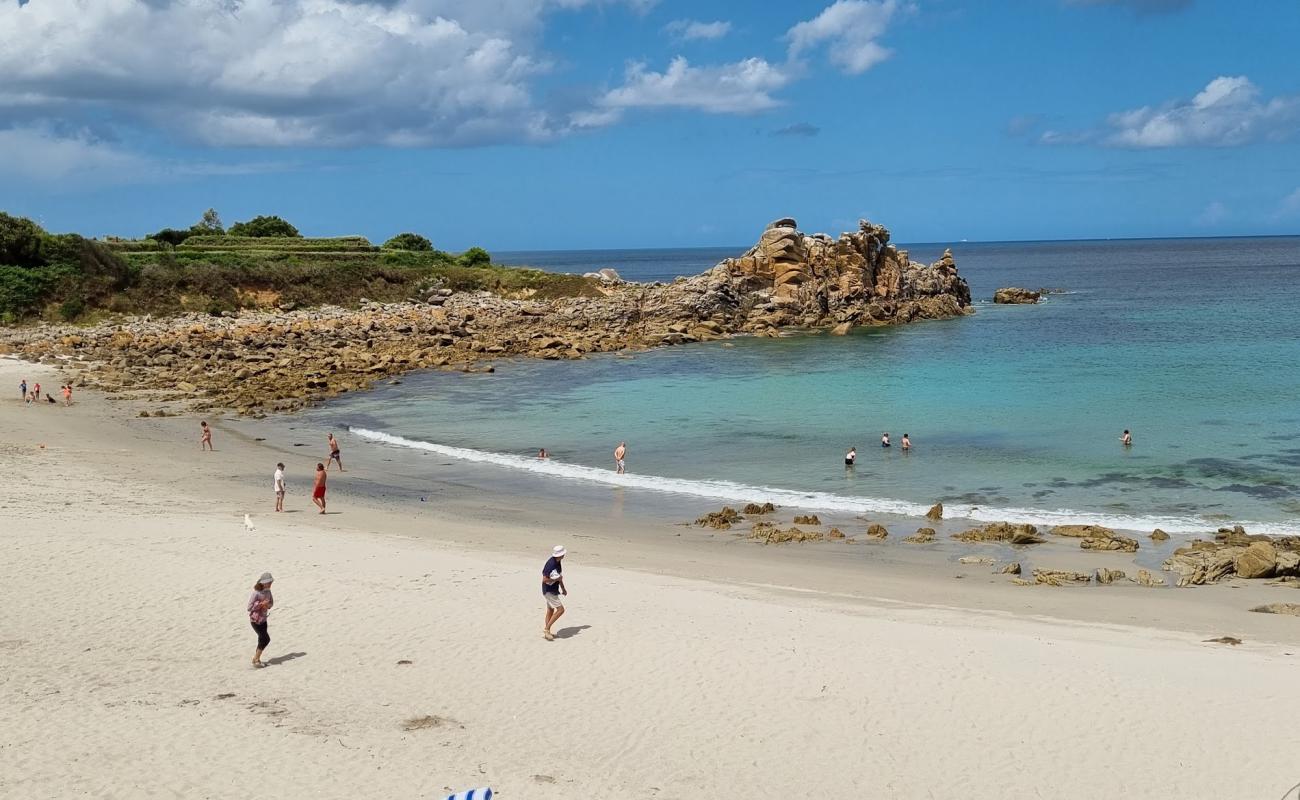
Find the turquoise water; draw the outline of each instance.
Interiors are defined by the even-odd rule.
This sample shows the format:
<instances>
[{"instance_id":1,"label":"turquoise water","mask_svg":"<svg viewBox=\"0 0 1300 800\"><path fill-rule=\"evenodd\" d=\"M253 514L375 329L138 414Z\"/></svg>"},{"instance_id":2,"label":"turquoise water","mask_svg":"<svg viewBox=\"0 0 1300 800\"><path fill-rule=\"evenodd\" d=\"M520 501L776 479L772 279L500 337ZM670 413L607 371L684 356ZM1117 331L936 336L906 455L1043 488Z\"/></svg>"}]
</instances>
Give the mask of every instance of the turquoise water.
<instances>
[{"instance_id":1,"label":"turquoise water","mask_svg":"<svg viewBox=\"0 0 1300 800\"><path fill-rule=\"evenodd\" d=\"M849 336L804 335L776 340L740 340L658 350L627 359L607 355L576 362L513 361L492 375L425 373L373 393L345 398L316 411L329 424L349 424L375 438L511 470L540 473L558 481L624 484L662 493L778 502L830 510L916 514L941 499L953 514L979 519L1100 522L1126 528L1197 532L1230 520L1275 533L1300 530L1300 238L955 245L952 249L978 300L1007 285L1063 288L1038 307L980 305L972 318L858 331ZM663 251L659 259L639 257L620 269L626 277L671 278L674 265L696 265L701 251ZM615 253L551 253L549 267L585 271L601 263L621 268ZM621 440L629 442L629 477L613 477L611 449ZM943 246L910 247L914 260L936 259ZM860 451L856 469L845 471L842 454L851 445ZM905 456L896 444L906 431L915 449ZM1127 450L1117 439L1130 428L1136 444ZM551 463L530 457L541 446L552 452ZM896 447L878 447L881 432L890 431Z\"/></svg>"}]
</instances>

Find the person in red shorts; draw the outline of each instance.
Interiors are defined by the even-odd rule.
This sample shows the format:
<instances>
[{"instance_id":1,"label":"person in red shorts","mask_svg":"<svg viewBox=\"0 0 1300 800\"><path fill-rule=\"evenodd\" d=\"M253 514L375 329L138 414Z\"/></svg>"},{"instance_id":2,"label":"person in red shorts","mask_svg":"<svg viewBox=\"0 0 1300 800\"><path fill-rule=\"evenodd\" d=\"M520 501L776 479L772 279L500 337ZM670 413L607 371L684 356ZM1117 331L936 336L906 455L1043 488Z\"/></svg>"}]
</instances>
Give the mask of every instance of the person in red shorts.
<instances>
[{"instance_id":1,"label":"person in red shorts","mask_svg":"<svg viewBox=\"0 0 1300 800\"><path fill-rule=\"evenodd\" d=\"M319 508L322 515L326 513L326 499L325 501L327 473L324 463L318 463L316 470L313 494L313 503Z\"/></svg>"}]
</instances>

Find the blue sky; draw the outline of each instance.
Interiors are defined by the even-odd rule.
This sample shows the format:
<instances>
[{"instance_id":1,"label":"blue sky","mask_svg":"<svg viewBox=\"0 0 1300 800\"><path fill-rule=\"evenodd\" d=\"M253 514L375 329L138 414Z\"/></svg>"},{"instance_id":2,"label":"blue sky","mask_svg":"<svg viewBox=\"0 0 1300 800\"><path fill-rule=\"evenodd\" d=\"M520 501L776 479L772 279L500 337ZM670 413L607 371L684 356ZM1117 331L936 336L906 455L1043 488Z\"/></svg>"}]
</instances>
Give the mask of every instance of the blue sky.
<instances>
[{"instance_id":1,"label":"blue sky","mask_svg":"<svg viewBox=\"0 0 1300 800\"><path fill-rule=\"evenodd\" d=\"M309 235L364 234L378 241L402 230L418 230L445 248L522 249L731 245L752 242L769 219L794 215L805 230L839 233L864 216L889 226L898 241L935 241L1300 233L1300 3L1193 0L1007 0L995 3L886 0L192 0L0 0L0 209L36 218L53 230L124 236L193 223L211 205L229 222L264 213L284 215Z\"/></svg>"}]
</instances>

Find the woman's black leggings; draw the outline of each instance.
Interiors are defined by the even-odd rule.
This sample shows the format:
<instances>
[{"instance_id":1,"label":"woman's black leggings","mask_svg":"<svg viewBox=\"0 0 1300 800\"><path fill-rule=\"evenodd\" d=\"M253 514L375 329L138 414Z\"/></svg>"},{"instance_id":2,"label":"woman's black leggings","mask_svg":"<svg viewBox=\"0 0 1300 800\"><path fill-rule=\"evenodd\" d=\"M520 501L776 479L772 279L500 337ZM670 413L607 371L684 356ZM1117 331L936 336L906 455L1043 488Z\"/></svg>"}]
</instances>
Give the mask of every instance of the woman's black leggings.
<instances>
[{"instance_id":1,"label":"woman's black leggings","mask_svg":"<svg viewBox=\"0 0 1300 800\"><path fill-rule=\"evenodd\" d=\"M258 638L257 650L264 650L270 642L270 637L268 631L268 623L264 621L260 623L251 623L253 629L257 632Z\"/></svg>"}]
</instances>

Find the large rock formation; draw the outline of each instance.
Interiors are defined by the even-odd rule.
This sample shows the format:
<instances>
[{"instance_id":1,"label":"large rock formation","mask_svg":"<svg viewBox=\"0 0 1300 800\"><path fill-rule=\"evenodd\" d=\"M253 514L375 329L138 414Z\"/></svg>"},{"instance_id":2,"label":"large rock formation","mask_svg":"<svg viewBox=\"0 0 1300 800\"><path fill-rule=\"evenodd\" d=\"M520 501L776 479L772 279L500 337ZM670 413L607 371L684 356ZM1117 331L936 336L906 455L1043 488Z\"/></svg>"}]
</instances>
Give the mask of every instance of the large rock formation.
<instances>
[{"instance_id":1,"label":"large rock formation","mask_svg":"<svg viewBox=\"0 0 1300 800\"><path fill-rule=\"evenodd\" d=\"M885 324L952 317L969 313L971 298L967 282L959 276L950 251L930 266L910 261L908 253L889 244L889 230L862 219L856 232L844 233L836 240L825 234L800 233L794 220L787 218L770 223L756 246L743 255L720 264L734 277L742 278L738 290L757 301L748 327L793 325L826 326Z\"/></svg>"}]
</instances>

